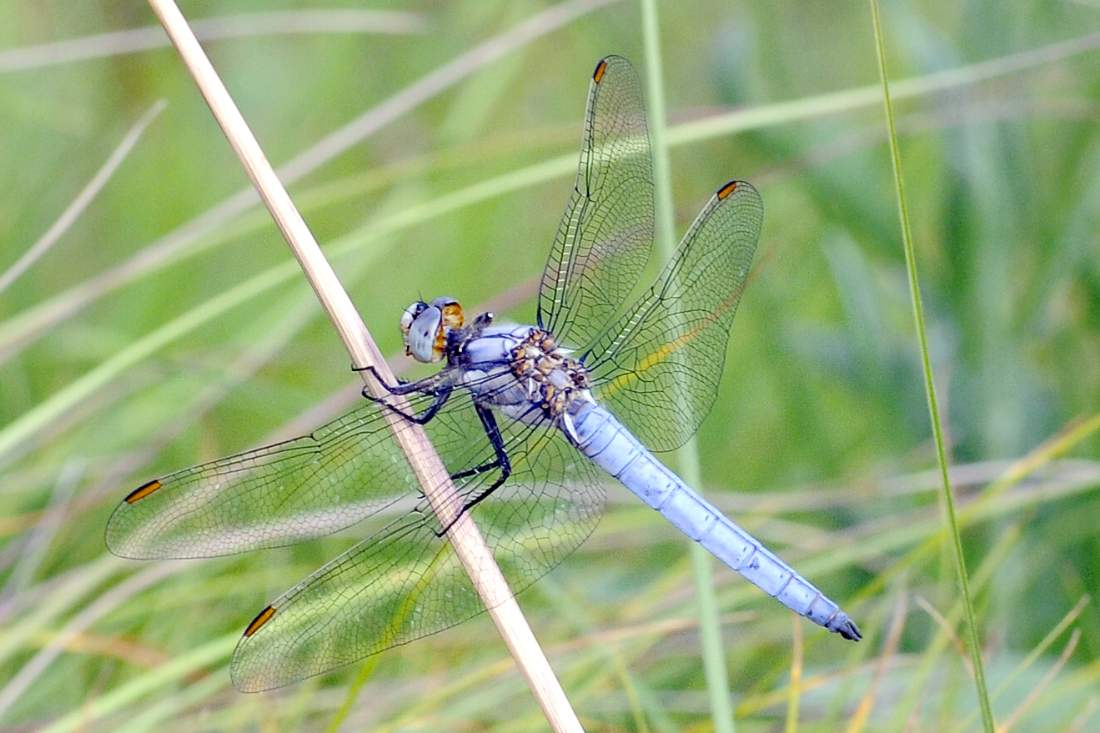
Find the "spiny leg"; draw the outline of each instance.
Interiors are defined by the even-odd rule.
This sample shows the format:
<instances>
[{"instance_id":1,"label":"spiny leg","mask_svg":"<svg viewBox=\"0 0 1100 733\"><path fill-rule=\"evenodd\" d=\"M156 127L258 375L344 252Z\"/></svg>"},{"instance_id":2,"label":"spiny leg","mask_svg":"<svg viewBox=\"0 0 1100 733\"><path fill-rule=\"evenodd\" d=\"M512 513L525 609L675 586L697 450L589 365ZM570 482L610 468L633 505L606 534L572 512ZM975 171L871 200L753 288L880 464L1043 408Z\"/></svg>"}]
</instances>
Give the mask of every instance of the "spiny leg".
<instances>
[{"instance_id":1,"label":"spiny leg","mask_svg":"<svg viewBox=\"0 0 1100 733\"><path fill-rule=\"evenodd\" d=\"M425 410L418 414L410 413L390 403L386 399L373 396L364 388L363 393L364 397L386 408L411 422L423 425L429 422L445 404L452 394L454 386L445 383L433 386L430 391L424 391L420 393L433 395L433 401Z\"/></svg>"},{"instance_id":2,"label":"spiny leg","mask_svg":"<svg viewBox=\"0 0 1100 733\"><path fill-rule=\"evenodd\" d=\"M398 379L398 383L394 385L387 384L372 364L365 367L352 367L353 371L368 371L378 384L390 394L400 396L415 393L433 395L434 399L431 405L420 414L409 413L370 393L367 387L363 388L362 395L369 400L382 405L395 413L412 422L423 425L432 419L444 405L452 393L452 386L441 380L438 373L417 381L409 382Z\"/></svg>"},{"instance_id":3,"label":"spiny leg","mask_svg":"<svg viewBox=\"0 0 1100 733\"><path fill-rule=\"evenodd\" d=\"M494 460L472 468L463 470L451 475L452 481L475 476L493 470L499 469L500 473L493 483L481 491L471 500L465 503L459 512L441 531L437 532L438 537L444 535L463 514L471 509L505 483L511 473L511 464L504 445L504 441L497 423L493 414L489 408L479 404L475 404L475 408L495 455Z\"/></svg>"},{"instance_id":4,"label":"spiny leg","mask_svg":"<svg viewBox=\"0 0 1100 733\"><path fill-rule=\"evenodd\" d=\"M381 376L374 365L362 367L352 367L352 371L361 372L365 371L371 374L375 381L385 389L390 395L403 395L415 392L435 392L437 387L438 373L422 379L410 382L398 378L395 385L388 384ZM368 394L364 387L364 395L371 399L375 399Z\"/></svg>"}]
</instances>

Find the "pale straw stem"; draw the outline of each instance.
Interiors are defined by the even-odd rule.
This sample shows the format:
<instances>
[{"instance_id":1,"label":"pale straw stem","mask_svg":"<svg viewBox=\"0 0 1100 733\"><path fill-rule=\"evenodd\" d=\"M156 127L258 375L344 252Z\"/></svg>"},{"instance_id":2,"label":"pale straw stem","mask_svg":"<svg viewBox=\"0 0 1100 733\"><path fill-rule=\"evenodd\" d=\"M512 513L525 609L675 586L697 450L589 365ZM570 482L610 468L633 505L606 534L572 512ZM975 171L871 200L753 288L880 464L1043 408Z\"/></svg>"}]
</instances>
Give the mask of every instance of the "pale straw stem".
<instances>
[{"instance_id":1,"label":"pale straw stem","mask_svg":"<svg viewBox=\"0 0 1100 733\"><path fill-rule=\"evenodd\" d=\"M196 82L209 107L295 255L357 367L373 366L386 382L395 379L367 329L308 228L173 0L148 0ZM579 723L487 545L467 512L455 519L447 534L453 547L554 731L582 731ZM390 422L395 438L443 526L449 524L461 502L443 464L420 427L390 413ZM368 388L379 397L385 396L373 380L367 380Z\"/></svg>"}]
</instances>

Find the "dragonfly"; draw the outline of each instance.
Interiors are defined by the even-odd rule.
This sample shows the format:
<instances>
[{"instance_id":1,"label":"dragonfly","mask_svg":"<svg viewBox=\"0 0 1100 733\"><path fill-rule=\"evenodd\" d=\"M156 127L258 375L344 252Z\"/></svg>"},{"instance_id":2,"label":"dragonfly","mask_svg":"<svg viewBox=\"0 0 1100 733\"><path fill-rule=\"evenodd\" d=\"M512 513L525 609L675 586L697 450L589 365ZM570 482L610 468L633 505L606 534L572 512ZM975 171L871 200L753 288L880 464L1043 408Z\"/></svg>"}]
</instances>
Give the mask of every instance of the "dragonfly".
<instances>
[{"instance_id":1,"label":"dragonfly","mask_svg":"<svg viewBox=\"0 0 1100 733\"><path fill-rule=\"evenodd\" d=\"M862 638L857 625L835 602L696 492L654 455L679 448L694 434L715 401L731 328L761 232L764 211L759 193L749 182L732 179L711 196L652 285L642 283L654 240L654 185L650 143L639 79L626 59L611 55L599 61L590 80L577 175L538 287L534 325L503 323L487 312L469 319L451 296L415 302L402 313L400 324L407 356L441 368L416 381L381 382L383 397L367 396L356 409L304 436L178 471L143 484L123 498L106 525L106 545L118 556L143 559L212 557L288 545L337 532L375 516L378 528L267 605L245 628L229 667L234 686L243 691L272 690L461 623L485 609L447 538L454 517L469 511L512 588L517 594L557 565L591 534L603 509L607 476L617 480L717 559L793 611L849 640ZM449 513L429 504L392 432L423 427L455 485Z\"/></svg>"}]
</instances>

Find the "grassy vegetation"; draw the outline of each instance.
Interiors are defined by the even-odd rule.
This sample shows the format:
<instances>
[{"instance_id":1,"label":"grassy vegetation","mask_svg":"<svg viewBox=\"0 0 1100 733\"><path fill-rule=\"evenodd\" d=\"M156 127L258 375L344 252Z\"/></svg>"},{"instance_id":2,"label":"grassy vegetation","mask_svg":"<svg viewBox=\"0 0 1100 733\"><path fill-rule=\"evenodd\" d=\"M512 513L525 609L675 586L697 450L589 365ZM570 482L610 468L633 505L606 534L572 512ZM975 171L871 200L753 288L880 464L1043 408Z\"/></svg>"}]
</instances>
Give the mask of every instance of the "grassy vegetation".
<instances>
[{"instance_id":1,"label":"grassy vegetation","mask_svg":"<svg viewBox=\"0 0 1100 733\"><path fill-rule=\"evenodd\" d=\"M152 24L145 3L11 2L0 8L0 279L54 225L154 103L168 101L84 207L0 295L0 730L544 730L545 724L486 618L270 695L235 693L225 667L241 629L267 602L349 544L346 536L216 561L141 564L114 559L103 549L103 524L125 491L162 472L311 428L359 399L346 355L266 214L237 195L247 181L171 49L126 50L123 36L84 46L29 47ZM911 309L869 5L695 1L657 6L675 230L679 234L716 185L736 175L761 189L767 213L757 266L737 317L718 403L696 440L702 490L846 606L866 635L857 646L805 625L725 569L714 567L715 601L736 731L981 731L960 595ZM1100 254L1100 9L1093 3L889 2L882 3L882 24L932 369L992 713L1010 731L1094 730L1100 722L1100 614L1092 601L1100 581ZM620 52L646 71L640 2L373 4L406 13L386 34L318 11L362 10L358 2L183 2L190 16L209 18L272 11L309 11L316 33L280 34L269 20L244 24L262 33L209 41L210 54L273 162L290 163L291 191L384 350L398 356L397 316L412 298L445 293L529 321L534 287L574 170L587 77L600 55ZM588 730L727 731L707 688L697 589L686 540L624 491L611 485L609 510L594 537L520 601ZM318 152L327 135L366 114L357 140ZM469 52L490 40L494 61Z\"/></svg>"}]
</instances>

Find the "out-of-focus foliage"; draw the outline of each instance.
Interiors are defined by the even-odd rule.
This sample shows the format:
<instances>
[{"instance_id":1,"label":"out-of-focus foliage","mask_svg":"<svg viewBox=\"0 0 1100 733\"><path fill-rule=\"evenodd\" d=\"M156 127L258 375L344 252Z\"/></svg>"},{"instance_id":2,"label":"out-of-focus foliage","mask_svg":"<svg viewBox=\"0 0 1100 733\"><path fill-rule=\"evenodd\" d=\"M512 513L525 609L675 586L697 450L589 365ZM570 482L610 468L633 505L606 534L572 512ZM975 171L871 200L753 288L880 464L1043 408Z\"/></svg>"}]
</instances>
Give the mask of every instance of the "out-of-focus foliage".
<instances>
[{"instance_id":1,"label":"out-of-focus foliage","mask_svg":"<svg viewBox=\"0 0 1100 733\"><path fill-rule=\"evenodd\" d=\"M152 25L143 1L10 0L0 10L0 275L49 229L143 113L160 98L169 103L83 214L39 261L0 294L0 722L16 731L60 724L84 730L320 730L337 719L353 730L544 730L545 724L486 618L270 696L233 692L225 666L239 630L271 599L347 545L346 537L204 563L131 564L106 555L102 529L115 502L146 478L310 427L358 397L345 352L303 281L291 273L287 248L260 208L201 224L248 182L173 51L165 46L120 55L121 36L106 39L107 56L64 60L66 45L30 55L31 46ZM977 730L976 702L961 646L956 586L938 507L935 462L912 323L867 4L695 0L661 5L661 31L678 232L718 184L734 176L754 181L765 199L766 221L757 264L735 324L718 403L698 436L705 492L846 605L866 634L856 647L805 624L798 730ZM952 459L995 714L1015 731L1092 730L1100 725L1100 618L1094 605L1072 610L1100 584L1100 441L1094 433L1100 395L1100 9L1096 2L888 2L883 9L919 267ZM402 33L373 33L347 28L209 40L208 51L273 162L286 163L370 110L402 108L394 119L290 187L386 353L399 353L398 315L413 298L446 293L524 321L533 313L533 287L567 196L572 163L531 168L576 153L588 75L596 58L614 51L644 67L638 6L626 0L597 7L482 68L466 68L450 89L403 109L419 81L493 36L508 39L552 2L375 3L372 8L413 14ZM607 516L589 542L521 601L589 730L710 730L685 539L615 486ZM790 614L725 569L715 570L739 732L782 728L795 652ZM181 4L196 19L295 10L301 23L360 2L221 0ZM1070 628L1041 642L1072 611Z\"/></svg>"}]
</instances>

